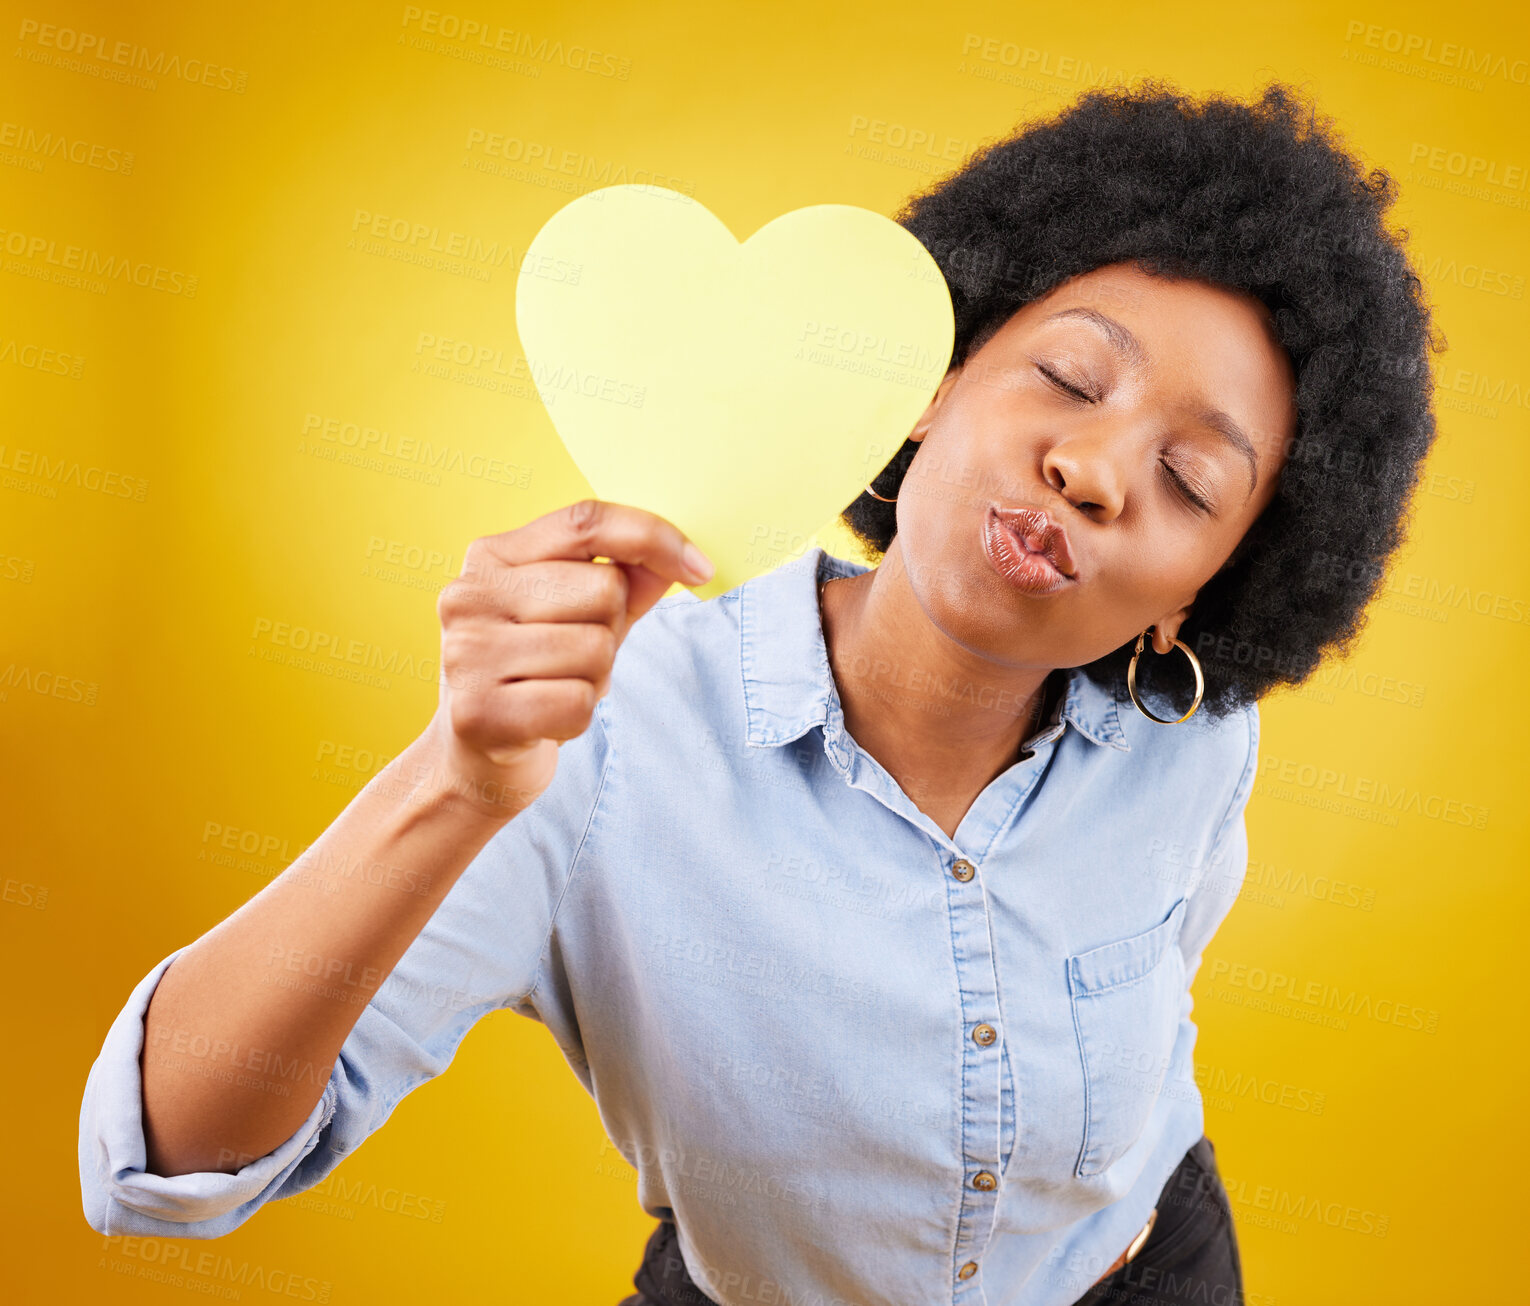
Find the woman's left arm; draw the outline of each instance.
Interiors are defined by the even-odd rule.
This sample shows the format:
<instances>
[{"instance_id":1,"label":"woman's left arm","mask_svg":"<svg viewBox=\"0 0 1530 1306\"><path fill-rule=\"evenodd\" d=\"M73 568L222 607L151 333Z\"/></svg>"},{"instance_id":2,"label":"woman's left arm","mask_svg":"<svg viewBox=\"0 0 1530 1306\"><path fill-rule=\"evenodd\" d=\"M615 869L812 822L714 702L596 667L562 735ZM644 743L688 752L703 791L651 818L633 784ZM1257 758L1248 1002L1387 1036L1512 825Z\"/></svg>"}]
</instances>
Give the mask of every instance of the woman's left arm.
<instances>
[{"instance_id":1,"label":"woman's left arm","mask_svg":"<svg viewBox=\"0 0 1530 1306\"><path fill-rule=\"evenodd\" d=\"M1245 814L1256 777L1260 731L1258 708L1254 703L1242 713L1247 726L1247 753L1232 797L1220 823L1199 878L1188 899L1179 942L1184 959L1187 994L1199 968L1204 950L1230 911L1242 887L1248 864L1248 849Z\"/></svg>"}]
</instances>

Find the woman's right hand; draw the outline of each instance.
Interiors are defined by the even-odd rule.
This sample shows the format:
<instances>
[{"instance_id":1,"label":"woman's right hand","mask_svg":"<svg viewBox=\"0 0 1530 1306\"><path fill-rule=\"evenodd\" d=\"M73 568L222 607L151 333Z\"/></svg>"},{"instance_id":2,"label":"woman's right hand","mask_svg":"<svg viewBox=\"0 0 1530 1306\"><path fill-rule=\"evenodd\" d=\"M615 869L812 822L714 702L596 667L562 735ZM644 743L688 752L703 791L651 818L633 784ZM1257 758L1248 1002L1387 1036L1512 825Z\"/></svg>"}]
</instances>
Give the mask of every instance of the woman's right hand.
<instances>
[{"instance_id":1,"label":"woman's right hand","mask_svg":"<svg viewBox=\"0 0 1530 1306\"><path fill-rule=\"evenodd\" d=\"M442 628L439 706L422 738L441 781L482 811L508 821L550 785L556 769L558 744L581 734L589 726L597 701L608 692L615 654L630 628L677 581L688 586L704 583L715 569L672 522L638 507L585 498L512 530L471 541L460 576L441 590L436 607Z\"/></svg>"}]
</instances>

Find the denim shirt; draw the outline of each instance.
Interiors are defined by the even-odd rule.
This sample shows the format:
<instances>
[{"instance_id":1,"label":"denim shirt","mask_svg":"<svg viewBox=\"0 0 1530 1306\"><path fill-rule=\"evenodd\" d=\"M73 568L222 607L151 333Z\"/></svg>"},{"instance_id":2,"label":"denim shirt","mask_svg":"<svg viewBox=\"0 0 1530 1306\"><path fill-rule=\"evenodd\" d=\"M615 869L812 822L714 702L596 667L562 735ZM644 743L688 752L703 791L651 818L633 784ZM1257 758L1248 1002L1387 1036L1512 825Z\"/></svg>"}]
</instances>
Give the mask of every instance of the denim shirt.
<instances>
[{"instance_id":1,"label":"denim shirt","mask_svg":"<svg viewBox=\"0 0 1530 1306\"><path fill-rule=\"evenodd\" d=\"M947 835L847 732L824 641L815 581L868 570L817 548L708 601L683 591L664 598L630 629L589 729L562 745L552 785L483 847L361 1013L310 1116L287 1141L235 1173L146 1174L138 1060L148 1001L173 952L141 979L112 1025L85 1084L78 1160L86 1219L99 1233L214 1238L239 1227L265 1203L315 1186L384 1123L406 1093L446 1069L468 1028L501 1007L543 1022L596 1105L609 1138L638 1171L638 1200L651 1216L674 1219L691 1278L722 1306L779 1302L1062 1306L1075 1301L1138 1233L1175 1166L1203 1132L1189 988L1205 946L1235 900L1247 860L1244 813L1257 761L1258 708L1169 727L1146 720L1124 694L1071 669L1058 707Z\"/></svg>"}]
</instances>

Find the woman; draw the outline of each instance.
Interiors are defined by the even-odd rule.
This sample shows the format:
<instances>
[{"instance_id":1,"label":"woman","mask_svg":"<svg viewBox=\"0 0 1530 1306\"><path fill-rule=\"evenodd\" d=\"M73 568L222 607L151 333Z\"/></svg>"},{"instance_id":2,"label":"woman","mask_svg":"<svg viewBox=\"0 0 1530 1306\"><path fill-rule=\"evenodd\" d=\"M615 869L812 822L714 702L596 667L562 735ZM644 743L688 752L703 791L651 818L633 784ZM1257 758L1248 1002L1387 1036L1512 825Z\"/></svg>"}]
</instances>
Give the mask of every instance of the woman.
<instances>
[{"instance_id":1,"label":"woman","mask_svg":"<svg viewBox=\"0 0 1530 1306\"><path fill-rule=\"evenodd\" d=\"M633 506L586 501L471 545L462 577L444 590L441 706L427 728L287 871L229 918L146 974L111 1028L85 1089L79 1160L87 1219L100 1232L219 1237L267 1202L315 1185L451 1058L472 1023L501 1006L546 1022L658 1220L629 1303L1019 1303L1235 1301L1242 1288L1237 1243L1194 1084L1189 984L1243 874L1261 695L1349 645L1392 552L1431 436L1428 314L1400 243L1383 226L1391 179L1361 172L1324 123L1278 86L1251 106L1150 87L1098 93L976 156L899 215L942 266L957 310L954 362L901 451L844 516L881 565L810 553L709 602L664 591L711 574L675 526Z\"/></svg>"}]
</instances>

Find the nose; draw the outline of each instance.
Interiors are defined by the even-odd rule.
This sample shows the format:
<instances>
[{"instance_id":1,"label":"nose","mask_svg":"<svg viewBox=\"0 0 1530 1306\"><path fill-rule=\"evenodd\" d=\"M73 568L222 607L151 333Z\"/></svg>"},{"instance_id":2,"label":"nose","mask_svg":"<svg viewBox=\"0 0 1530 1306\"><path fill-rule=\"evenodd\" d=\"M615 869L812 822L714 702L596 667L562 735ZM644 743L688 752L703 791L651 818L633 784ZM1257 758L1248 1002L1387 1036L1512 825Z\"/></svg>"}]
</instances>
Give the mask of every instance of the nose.
<instances>
[{"instance_id":1,"label":"nose","mask_svg":"<svg viewBox=\"0 0 1530 1306\"><path fill-rule=\"evenodd\" d=\"M1102 426L1088 432L1073 432L1054 441L1043 454L1042 473L1048 484L1096 521L1107 522L1119 516L1124 507L1127 474L1122 462L1121 442Z\"/></svg>"}]
</instances>

